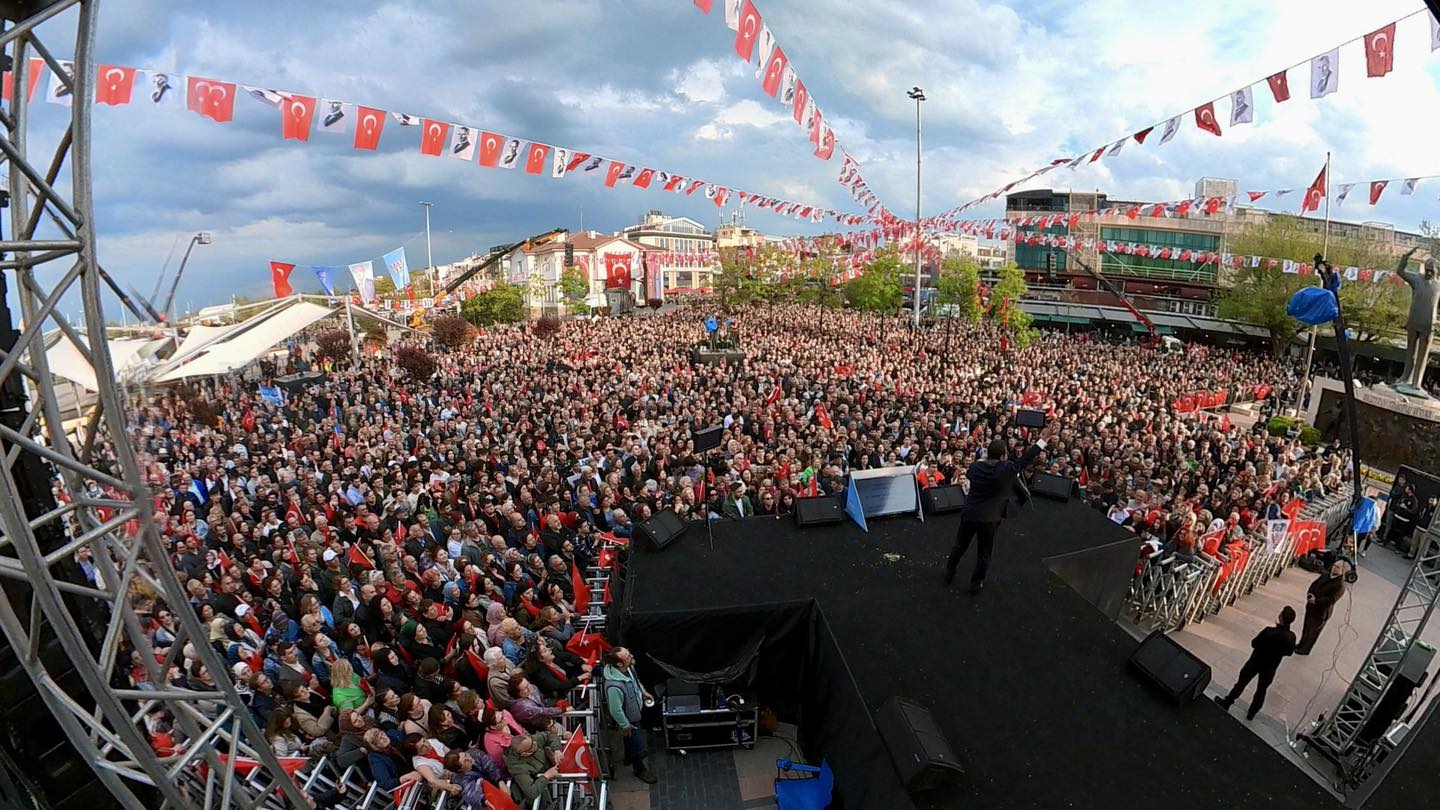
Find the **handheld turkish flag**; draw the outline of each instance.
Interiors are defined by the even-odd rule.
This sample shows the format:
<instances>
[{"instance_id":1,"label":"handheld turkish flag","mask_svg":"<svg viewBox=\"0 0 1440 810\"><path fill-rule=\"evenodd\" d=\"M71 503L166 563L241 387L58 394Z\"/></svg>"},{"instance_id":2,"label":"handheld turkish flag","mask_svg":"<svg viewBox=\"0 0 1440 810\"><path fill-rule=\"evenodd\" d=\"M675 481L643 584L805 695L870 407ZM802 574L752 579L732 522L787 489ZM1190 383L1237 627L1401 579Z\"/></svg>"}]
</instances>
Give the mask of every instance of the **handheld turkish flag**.
<instances>
[{"instance_id":1,"label":"handheld turkish flag","mask_svg":"<svg viewBox=\"0 0 1440 810\"><path fill-rule=\"evenodd\" d=\"M593 666L603 653L611 649L611 645L600 635L582 631L573 635L565 645L566 650L585 660Z\"/></svg>"},{"instance_id":2,"label":"handheld turkish flag","mask_svg":"<svg viewBox=\"0 0 1440 810\"><path fill-rule=\"evenodd\" d=\"M771 52L765 71L762 88L765 93L773 98L777 97L788 62L788 60L780 46L776 45Z\"/></svg>"},{"instance_id":3,"label":"handheld turkish flag","mask_svg":"<svg viewBox=\"0 0 1440 810\"><path fill-rule=\"evenodd\" d=\"M1378 180L1370 183L1369 202L1372 206L1378 203L1380 198L1388 184L1389 180Z\"/></svg>"},{"instance_id":4,"label":"handheld turkish flag","mask_svg":"<svg viewBox=\"0 0 1440 810\"><path fill-rule=\"evenodd\" d=\"M35 92L41 73L45 67L44 59L36 57L28 60L27 84L26 101L33 100ZM0 82L3 86L3 99L7 101L12 100L14 79L12 71L5 71Z\"/></svg>"},{"instance_id":5,"label":"handheld turkish flag","mask_svg":"<svg viewBox=\"0 0 1440 810\"><path fill-rule=\"evenodd\" d=\"M762 24L761 17L752 0L745 0L741 9L735 41L735 49L738 56L747 62L753 58L754 46L759 34Z\"/></svg>"},{"instance_id":6,"label":"handheld turkish flag","mask_svg":"<svg viewBox=\"0 0 1440 810\"><path fill-rule=\"evenodd\" d=\"M479 156L479 165L492 168L497 167L505 139L503 135L490 132L482 132L480 137Z\"/></svg>"},{"instance_id":7,"label":"handheld turkish flag","mask_svg":"<svg viewBox=\"0 0 1440 810\"><path fill-rule=\"evenodd\" d=\"M316 98L307 96L293 95L286 98L279 106L282 119L282 139L293 139L308 142L316 106Z\"/></svg>"},{"instance_id":8,"label":"handheld turkish flag","mask_svg":"<svg viewBox=\"0 0 1440 810\"><path fill-rule=\"evenodd\" d=\"M581 729L577 728L562 750L558 765L559 771L564 774L585 774L592 778L598 778L600 773L593 750L585 738Z\"/></svg>"},{"instance_id":9,"label":"handheld turkish flag","mask_svg":"<svg viewBox=\"0 0 1440 810\"><path fill-rule=\"evenodd\" d=\"M571 582L574 593L574 605L576 613L583 614L587 611L591 600L591 591L590 587L578 570L577 566L572 561L571 568Z\"/></svg>"},{"instance_id":10,"label":"handheld turkish flag","mask_svg":"<svg viewBox=\"0 0 1440 810\"><path fill-rule=\"evenodd\" d=\"M608 166L604 183L607 188L613 188L624 168L624 163L616 161L610 161Z\"/></svg>"},{"instance_id":11,"label":"handheld turkish flag","mask_svg":"<svg viewBox=\"0 0 1440 810\"><path fill-rule=\"evenodd\" d=\"M826 429L833 429L833 422L824 403L817 402L814 409L815 415L822 427Z\"/></svg>"},{"instance_id":12,"label":"handheld turkish flag","mask_svg":"<svg viewBox=\"0 0 1440 810\"><path fill-rule=\"evenodd\" d=\"M391 791L392 800L395 807L401 807L409 793L418 785L418 780L403 783ZM487 802L489 798L489 792L487 789L486 794ZM501 805L491 805L494 807L504 807ZM510 806L513 807L513 801Z\"/></svg>"},{"instance_id":13,"label":"handheld turkish flag","mask_svg":"<svg viewBox=\"0 0 1440 810\"><path fill-rule=\"evenodd\" d=\"M1386 26L1365 36L1364 43L1368 77L1383 77L1393 70L1394 55L1393 48L1396 26L1393 22Z\"/></svg>"},{"instance_id":14,"label":"handheld turkish flag","mask_svg":"<svg viewBox=\"0 0 1440 810\"><path fill-rule=\"evenodd\" d=\"M187 108L203 116L222 123L231 121L233 117L235 94L235 84L194 76L187 76Z\"/></svg>"},{"instance_id":15,"label":"handheld turkish flag","mask_svg":"<svg viewBox=\"0 0 1440 810\"><path fill-rule=\"evenodd\" d=\"M347 554L347 557L352 566L355 566L365 570L373 570L375 567L373 560L364 552L358 544L352 544Z\"/></svg>"},{"instance_id":16,"label":"handheld turkish flag","mask_svg":"<svg viewBox=\"0 0 1440 810\"><path fill-rule=\"evenodd\" d=\"M97 68L96 103L115 105L125 105L130 103L136 71L134 68L109 65L101 65Z\"/></svg>"},{"instance_id":17,"label":"handheld turkish flag","mask_svg":"<svg viewBox=\"0 0 1440 810\"><path fill-rule=\"evenodd\" d=\"M539 174L544 170L550 148L548 145L537 143L531 143L528 148L525 169L527 173L534 174Z\"/></svg>"},{"instance_id":18,"label":"handheld turkish flag","mask_svg":"<svg viewBox=\"0 0 1440 810\"><path fill-rule=\"evenodd\" d=\"M269 265L272 276L272 284L276 298L288 297L293 294L293 289L288 280L295 267L294 264L275 261L271 261Z\"/></svg>"},{"instance_id":19,"label":"handheld turkish flag","mask_svg":"<svg viewBox=\"0 0 1440 810\"><path fill-rule=\"evenodd\" d=\"M447 138L449 123L428 119L424 120L420 147L422 154L433 156L439 156L443 151Z\"/></svg>"},{"instance_id":20,"label":"handheld turkish flag","mask_svg":"<svg viewBox=\"0 0 1440 810\"><path fill-rule=\"evenodd\" d=\"M1289 100L1290 96L1290 91L1288 85L1288 75L1285 70L1267 77L1267 82L1270 88L1275 101L1279 103Z\"/></svg>"},{"instance_id":21,"label":"handheld turkish flag","mask_svg":"<svg viewBox=\"0 0 1440 810\"><path fill-rule=\"evenodd\" d=\"M1328 163L1307 190L1300 212L1318 211L1322 202L1328 194L1327 177Z\"/></svg>"},{"instance_id":22,"label":"handheld turkish flag","mask_svg":"<svg viewBox=\"0 0 1440 810\"><path fill-rule=\"evenodd\" d=\"M1198 127L1217 136L1221 136L1222 132L1214 111L1214 103L1210 102L1194 109L1196 123Z\"/></svg>"},{"instance_id":23,"label":"handheld turkish flag","mask_svg":"<svg viewBox=\"0 0 1440 810\"><path fill-rule=\"evenodd\" d=\"M482 780L484 798L486 810L520 810L519 806L515 803L508 792L487 780ZM400 806L397 800L396 807Z\"/></svg>"},{"instance_id":24,"label":"handheld turkish flag","mask_svg":"<svg viewBox=\"0 0 1440 810\"><path fill-rule=\"evenodd\" d=\"M357 119L354 140L354 148L373 150L377 149L380 138L385 122L386 115L383 110L361 106L356 109Z\"/></svg>"}]
</instances>

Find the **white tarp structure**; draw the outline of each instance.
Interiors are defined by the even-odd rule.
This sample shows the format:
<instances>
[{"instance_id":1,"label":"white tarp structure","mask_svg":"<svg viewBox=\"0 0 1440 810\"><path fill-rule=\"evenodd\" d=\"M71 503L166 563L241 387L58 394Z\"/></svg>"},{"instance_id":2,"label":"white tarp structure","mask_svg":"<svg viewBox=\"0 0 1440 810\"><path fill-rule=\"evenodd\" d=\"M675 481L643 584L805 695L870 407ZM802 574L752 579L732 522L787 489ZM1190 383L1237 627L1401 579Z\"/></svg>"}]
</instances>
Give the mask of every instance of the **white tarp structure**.
<instances>
[{"instance_id":1,"label":"white tarp structure","mask_svg":"<svg viewBox=\"0 0 1440 810\"><path fill-rule=\"evenodd\" d=\"M197 376L228 374L253 362L275 347L318 321L335 314L343 314L343 309L338 310L300 300L288 306L267 311L249 320L230 327L195 327L171 360L158 369L153 381L166 382ZM198 340L191 340L199 330L206 330Z\"/></svg>"},{"instance_id":2,"label":"white tarp structure","mask_svg":"<svg viewBox=\"0 0 1440 810\"><path fill-rule=\"evenodd\" d=\"M47 350L46 355L50 371L53 375L73 382L89 391L98 391L98 385L92 365L81 350L65 332L56 330L56 337ZM118 375L122 377L145 364L168 338L124 338L112 340L108 342L113 367Z\"/></svg>"}]
</instances>

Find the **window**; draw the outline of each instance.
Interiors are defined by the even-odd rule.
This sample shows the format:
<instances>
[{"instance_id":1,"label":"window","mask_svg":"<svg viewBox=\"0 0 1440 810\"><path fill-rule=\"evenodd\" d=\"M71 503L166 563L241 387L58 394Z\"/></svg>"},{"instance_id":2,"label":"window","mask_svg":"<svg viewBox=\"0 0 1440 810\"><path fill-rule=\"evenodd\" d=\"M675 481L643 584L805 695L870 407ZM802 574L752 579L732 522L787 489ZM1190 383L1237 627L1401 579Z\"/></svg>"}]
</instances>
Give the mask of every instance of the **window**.
<instances>
[{"instance_id":1,"label":"window","mask_svg":"<svg viewBox=\"0 0 1440 810\"><path fill-rule=\"evenodd\" d=\"M1210 282L1214 282L1216 271L1215 265L1198 265L1193 262L1104 253L1101 257L1101 273L1145 277L1176 278ZM1167 231L1128 227L1102 227L1099 234L1102 240L1194 251L1211 252L1219 250L1219 235L1176 231Z\"/></svg>"}]
</instances>

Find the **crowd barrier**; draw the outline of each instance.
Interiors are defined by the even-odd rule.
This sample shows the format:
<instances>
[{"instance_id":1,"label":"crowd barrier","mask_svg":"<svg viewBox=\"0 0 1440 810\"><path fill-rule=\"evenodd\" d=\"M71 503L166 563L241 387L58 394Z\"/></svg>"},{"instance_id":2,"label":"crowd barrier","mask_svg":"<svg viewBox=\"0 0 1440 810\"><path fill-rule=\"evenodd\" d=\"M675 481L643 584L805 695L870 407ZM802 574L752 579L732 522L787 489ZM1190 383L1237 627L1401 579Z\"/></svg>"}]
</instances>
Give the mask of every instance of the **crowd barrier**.
<instances>
[{"instance_id":1,"label":"crowd barrier","mask_svg":"<svg viewBox=\"0 0 1440 810\"><path fill-rule=\"evenodd\" d=\"M1159 630L1168 632L1181 629L1192 622L1200 623L1281 574L1296 558L1296 538L1288 532L1284 539L1273 545L1265 539L1248 538L1219 547L1201 548L1192 556L1165 552L1157 540L1145 540L1127 598L1127 611L1133 623L1147 631ZM1299 519L1325 522L1327 537L1334 538L1348 517L1351 492L1348 488L1308 502L1299 513Z\"/></svg>"},{"instance_id":2,"label":"crowd barrier","mask_svg":"<svg viewBox=\"0 0 1440 810\"><path fill-rule=\"evenodd\" d=\"M613 771L609 749L612 735L605 717L605 702L594 682L577 686L567 697L570 708L559 717L567 741L578 729L589 744L600 775L592 778L588 773L562 773L549 784L546 794L525 805L508 781L499 785L525 810L556 808L567 810L606 810L609 806L609 779ZM304 760L283 758L281 762L293 766L292 777L306 793L326 792L343 783L346 797L335 807L347 810L465 810L462 803L445 791L431 789L424 782L409 783L391 792L370 781L367 773L358 764L339 769L333 754ZM193 765L178 774L178 784L196 799L195 806L231 806L220 799L221 782L202 765ZM254 760L236 759L236 779L252 797L270 786L270 777ZM604 635L606 628L606 600L596 597L578 619L577 632ZM594 594L607 594L609 581L618 564L590 566L584 578ZM273 790L262 805L267 810L288 810L283 795Z\"/></svg>"}]
</instances>

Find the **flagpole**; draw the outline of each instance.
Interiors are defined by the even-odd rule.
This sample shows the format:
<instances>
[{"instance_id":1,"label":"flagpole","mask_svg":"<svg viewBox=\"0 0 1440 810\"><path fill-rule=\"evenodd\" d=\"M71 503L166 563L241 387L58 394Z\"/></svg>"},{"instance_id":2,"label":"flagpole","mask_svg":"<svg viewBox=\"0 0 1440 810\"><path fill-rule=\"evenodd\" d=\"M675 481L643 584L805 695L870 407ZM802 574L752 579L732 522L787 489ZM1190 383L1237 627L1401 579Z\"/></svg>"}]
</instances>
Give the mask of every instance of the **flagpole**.
<instances>
[{"instance_id":1,"label":"flagpole","mask_svg":"<svg viewBox=\"0 0 1440 810\"><path fill-rule=\"evenodd\" d=\"M431 248L430 213L431 203L422 201L421 204L424 209L427 256L427 268L429 271L431 288L430 295L433 299L436 289L436 281Z\"/></svg>"},{"instance_id":2,"label":"flagpole","mask_svg":"<svg viewBox=\"0 0 1440 810\"><path fill-rule=\"evenodd\" d=\"M1295 402L1296 419L1300 418L1307 389L1310 385L1311 369L1319 326L1315 325L1311 328L1303 365L1301 384ZM1330 233L1330 198L1328 186L1331 175L1331 154L1328 150L1324 172L1325 181L1324 222L1322 234L1322 244L1321 259L1328 259L1328 245ZM1320 282L1324 285L1323 274ZM1316 267L1317 274L1321 271Z\"/></svg>"}]
</instances>

